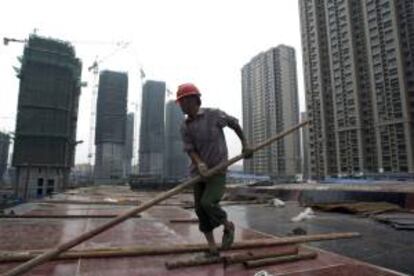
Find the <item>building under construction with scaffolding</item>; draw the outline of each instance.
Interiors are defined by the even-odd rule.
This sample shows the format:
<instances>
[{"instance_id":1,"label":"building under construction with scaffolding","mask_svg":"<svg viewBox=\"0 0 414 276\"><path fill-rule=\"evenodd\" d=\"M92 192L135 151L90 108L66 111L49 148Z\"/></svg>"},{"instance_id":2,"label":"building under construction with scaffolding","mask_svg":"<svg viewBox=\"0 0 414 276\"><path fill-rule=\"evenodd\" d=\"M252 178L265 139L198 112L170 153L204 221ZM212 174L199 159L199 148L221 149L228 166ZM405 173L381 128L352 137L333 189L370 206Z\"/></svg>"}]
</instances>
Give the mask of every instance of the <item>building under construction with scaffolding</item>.
<instances>
[{"instance_id":1,"label":"building under construction with scaffolding","mask_svg":"<svg viewBox=\"0 0 414 276\"><path fill-rule=\"evenodd\" d=\"M139 155L139 173L142 175L151 175L155 177L162 178L163 174L164 142L164 119L165 97L166 86L165 82L149 80L144 83L143 90L141 116Z\"/></svg>"},{"instance_id":2,"label":"building under construction with scaffolding","mask_svg":"<svg viewBox=\"0 0 414 276\"><path fill-rule=\"evenodd\" d=\"M8 134L1 132L0 133L0 184L2 183L3 179L3 177L7 169L7 165L9 153L10 137Z\"/></svg>"},{"instance_id":3,"label":"building under construction with scaffolding","mask_svg":"<svg viewBox=\"0 0 414 276\"><path fill-rule=\"evenodd\" d=\"M134 128L135 118L134 113L128 113L127 117L126 130L125 144L124 157L124 177L128 177L132 172L132 161L133 157L134 141L134 132L135 126Z\"/></svg>"},{"instance_id":4,"label":"building under construction with scaffolding","mask_svg":"<svg viewBox=\"0 0 414 276\"><path fill-rule=\"evenodd\" d=\"M13 156L13 165L16 169L16 192L19 197L25 200L42 196L63 190L68 183L69 172L74 163L78 107L81 85L81 61L76 57L74 47L68 42L31 35L25 46L20 68L18 74L20 81L17 118Z\"/></svg>"},{"instance_id":5,"label":"building under construction with scaffolding","mask_svg":"<svg viewBox=\"0 0 414 276\"><path fill-rule=\"evenodd\" d=\"M180 131L180 127L184 119L184 115L180 108L174 100L170 100L166 105L165 112L166 112L165 121L165 146L164 169L164 173L165 177L171 181L182 179L184 177L188 174L189 159L187 155L183 150L183 144Z\"/></svg>"},{"instance_id":6,"label":"building under construction with scaffolding","mask_svg":"<svg viewBox=\"0 0 414 276\"><path fill-rule=\"evenodd\" d=\"M100 73L97 104L95 143L96 147L95 164L95 183L99 184L116 183L122 183L124 176L124 158L127 117L127 101L128 75L125 73L105 70Z\"/></svg>"}]
</instances>

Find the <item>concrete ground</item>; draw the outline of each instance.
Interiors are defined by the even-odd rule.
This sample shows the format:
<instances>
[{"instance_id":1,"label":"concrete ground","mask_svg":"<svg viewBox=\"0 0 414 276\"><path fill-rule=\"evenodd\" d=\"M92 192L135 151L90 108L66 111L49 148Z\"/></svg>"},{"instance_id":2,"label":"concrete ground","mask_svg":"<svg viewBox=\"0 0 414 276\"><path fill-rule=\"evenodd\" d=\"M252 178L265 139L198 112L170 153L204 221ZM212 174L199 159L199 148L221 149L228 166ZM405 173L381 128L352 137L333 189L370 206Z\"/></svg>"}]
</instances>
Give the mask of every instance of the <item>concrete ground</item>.
<instances>
[{"instance_id":1,"label":"concrete ground","mask_svg":"<svg viewBox=\"0 0 414 276\"><path fill-rule=\"evenodd\" d=\"M316 216L310 220L294 223L289 220L305 209L299 206L297 202L287 202L286 207L282 208L260 206L256 205L236 206L229 206L225 207L231 220L233 220L239 226L253 229L265 233L280 236L284 236L292 232L293 229L299 227L307 231L307 234L316 234L332 232L358 232L362 234L362 238L309 243L311 245L363 261L412 275L414 275L414 231L410 231L396 230L390 226L375 221L369 218L352 215L333 213L316 212Z\"/></svg>"}]
</instances>

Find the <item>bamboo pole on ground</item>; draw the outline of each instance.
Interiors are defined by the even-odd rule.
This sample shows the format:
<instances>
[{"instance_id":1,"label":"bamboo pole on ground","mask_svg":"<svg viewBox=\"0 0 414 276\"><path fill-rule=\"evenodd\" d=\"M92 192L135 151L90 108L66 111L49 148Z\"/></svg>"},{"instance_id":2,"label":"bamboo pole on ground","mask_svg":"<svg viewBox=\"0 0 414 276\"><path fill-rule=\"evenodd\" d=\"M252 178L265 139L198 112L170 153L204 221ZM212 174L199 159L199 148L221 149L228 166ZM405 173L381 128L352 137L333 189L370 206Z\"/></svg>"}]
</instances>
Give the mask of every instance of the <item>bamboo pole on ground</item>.
<instances>
[{"instance_id":1,"label":"bamboo pole on ground","mask_svg":"<svg viewBox=\"0 0 414 276\"><path fill-rule=\"evenodd\" d=\"M266 252L258 253L250 252L234 254L226 256L220 256L213 258L200 258L184 259L173 261L166 262L165 265L169 270L173 269L187 267L206 265L219 263L223 263L225 267L226 266L239 263L243 263L249 261L280 257L283 256L290 256L298 254L298 247L290 247L292 248L287 248L273 252Z\"/></svg>"},{"instance_id":2,"label":"bamboo pole on ground","mask_svg":"<svg viewBox=\"0 0 414 276\"><path fill-rule=\"evenodd\" d=\"M112 247L78 250L71 250L61 254L54 258L54 260L62 260L84 258L96 258L138 256L163 255L168 254L181 254L207 251L209 246L204 243L198 243L196 244L185 244L171 245L162 247L158 246L146 246L124 247ZM353 238L361 236L357 233L348 233L335 233L312 235L297 236L267 239L260 239L239 241L234 243L229 250L239 250L278 246L283 246L294 245L300 243L318 241ZM26 261L36 257L48 250L29 250L28 251L6 252L0 253L0 263L9 262L17 262Z\"/></svg>"},{"instance_id":3,"label":"bamboo pole on ground","mask_svg":"<svg viewBox=\"0 0 414 276\"><path fill-rule=\"evenodd\" d=\"M197 223L200 221L196 218L190 218L188 219L170 219L169 222L172 223Z\"/></svg>"},{"instance_id":4,"label":"bamboo pole on ground","mask_svg":"<svg viewBox=\"0 0 414 276\"><path fill-rule=\"evenodd\" d=\"M198 266L205 265L221 263L225 263L224 262L225 257L219 256L215 257L205 258L196 259L196 258L185 260L180 260L176 261L168 262L165 263L166 268L169 270L186 267Z\"/></svg>"},{"instance_id":5,"label":"bamboo pole on ground","mask_svg":"<svg viewBox=\"0 0 414 276\"><path fill-rule=\"evenodd\" d=\"M308 252L306 253L301 253L297 255L284 256L272 258L268 258L256 260L247 261L243 263L246 268L256 268L258 267L271 265L280 264L284 263L297 261L302 260L314 259L318 256L316 252Z\"/></svg>"},{"instance_id":6,"label":"bamboo pole on ground","mask_svg":"<svg viewBox=\"0 0 414 276\"><path fill-rule=\"evenodd\" d=\"M248 261L261 259L278 257L288 255L293 255L298 254L299 250L297 246L292 246L294 247L290 247L283 249L278 249L277 251L271 252L264 252L260 253L254 252L248 252L251 254L243 254L226 257L225 261L225 265L229 265L237 263L242 263Z\"/></svg>"},{"instance_id":7,"label":"bamboo pole on ground","mask_svg":"<svg viewBox=\"0 0 414 276\"><path fill-rule=\"evenodd\" d=\"M81 235L59 245L55 248L42 254L31 260L5 273L4 276L15 276L20 275L45 262L57 256L61 253L105 231L135 215L178 193L203 179L201 176L196 176L186 181L172 189L159 195L152 199L126 212L94 229L84 233ZM282 139L282 138L306 125L310 121L305 121L269 139L258 145L253 148L254 152L266 147L276 141ZM206 177L212 176L216 174L231 165L237 162L245 157L245 154L240 154L218 165L207 171Z\"/></svg>"},{"instance_id":8,"label":"bamboo pole on ground","mask_svg":"<svg viewBox=\"0 0 414 276\"><path fill-rule=\"evenodd\" d=\"M139 201L112 201L114 202L108 201L93 201L87 202L89 201L73 200L45 200L47 201L42 201L42 203L53 204L63 204L82 205L113 205L128 206L132 206L142 203Z\"/></svg>"},{"instance_id":9,"label":"bamboo pole on ground","mask_svg":"<svg viewBox=\"0 0 414 276\"><path fill-rule=\"evenodd\" d=\"M89 214L67 215L51 215L47 214L43 215L27 214L23 214L21 215L0 215L0 219L83 219L104 218L114 218L118 216L116 215L104 214ZM138 215L136 215L131 217L132 218L139 218L142 216Z\"/></svg>"}]
</instances>

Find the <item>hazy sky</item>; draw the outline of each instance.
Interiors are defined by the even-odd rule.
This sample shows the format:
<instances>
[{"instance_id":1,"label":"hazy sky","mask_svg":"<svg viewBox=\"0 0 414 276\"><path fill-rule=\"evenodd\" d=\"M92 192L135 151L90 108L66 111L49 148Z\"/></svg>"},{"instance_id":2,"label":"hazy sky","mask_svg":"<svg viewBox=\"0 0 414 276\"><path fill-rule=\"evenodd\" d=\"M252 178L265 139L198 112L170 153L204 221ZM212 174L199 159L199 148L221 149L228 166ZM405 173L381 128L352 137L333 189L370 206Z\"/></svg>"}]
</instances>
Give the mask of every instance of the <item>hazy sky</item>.
<instances>
[{"instance_id":1,"label":"hazy sky","mask_svg":"<svg viewBox=\"0 0 414 276\"><path fill-rule=\"evenodd\" d=\"M83 88L80 103L78 127L78 140L85 140L83 144L78 145L76 160L78 164L87 161L91 99L93 76L87 69L92 63L96 56L105 57L116 49L116 42L123 41L132 42L129 46L108 58L100 65L100 69L120 70L129 72L129 110L133 111L141 100L139 68L143 68L146 74L146 78L165 81L169 89L175 93L177 85L183 82L193 82L200 88L204 106L217 107L241 119L241 67L259 53L280 44L292 46L296 50L301 110L304 110L304 101L298 0L256 0L252 1L234 0L199 0L93 1L41 1L25 1L13 0L3 4L0 20L0 36L24 39L36 28L39 35L72 41L76 49L77 55L83 62L82 80L88 82L88 87ZM19 80L15 76L12 66L19 66L16 57L22 55L23 43L12 43L7 46L0 44L0 96L0 131L14 132ZM231 131L226 130L231 157L241 150L236 137Z\"/></svg>"}]
</instances>

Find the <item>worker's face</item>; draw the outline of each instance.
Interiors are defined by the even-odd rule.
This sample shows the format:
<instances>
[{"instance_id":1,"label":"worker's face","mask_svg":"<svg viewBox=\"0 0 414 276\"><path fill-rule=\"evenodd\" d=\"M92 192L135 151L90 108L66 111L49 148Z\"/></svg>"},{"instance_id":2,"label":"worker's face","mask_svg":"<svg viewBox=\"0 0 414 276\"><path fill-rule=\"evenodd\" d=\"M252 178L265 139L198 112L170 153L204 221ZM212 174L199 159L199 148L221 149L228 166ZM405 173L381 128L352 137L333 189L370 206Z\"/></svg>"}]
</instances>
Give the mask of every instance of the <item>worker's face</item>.
<instances>
[{"instance_id":1,"label":"worker's face","mask_svg":"<svg viewBox=\"0 0 414 276\"><path fill-rule=\"evenodd\" d=\"M189 96L187 97L182 98L179 100L179 104L184 114L189 115L187 116L194 117L198 113L199 107L199 98L198 100L197 96Z\"/></svg>"}]
</instances>

